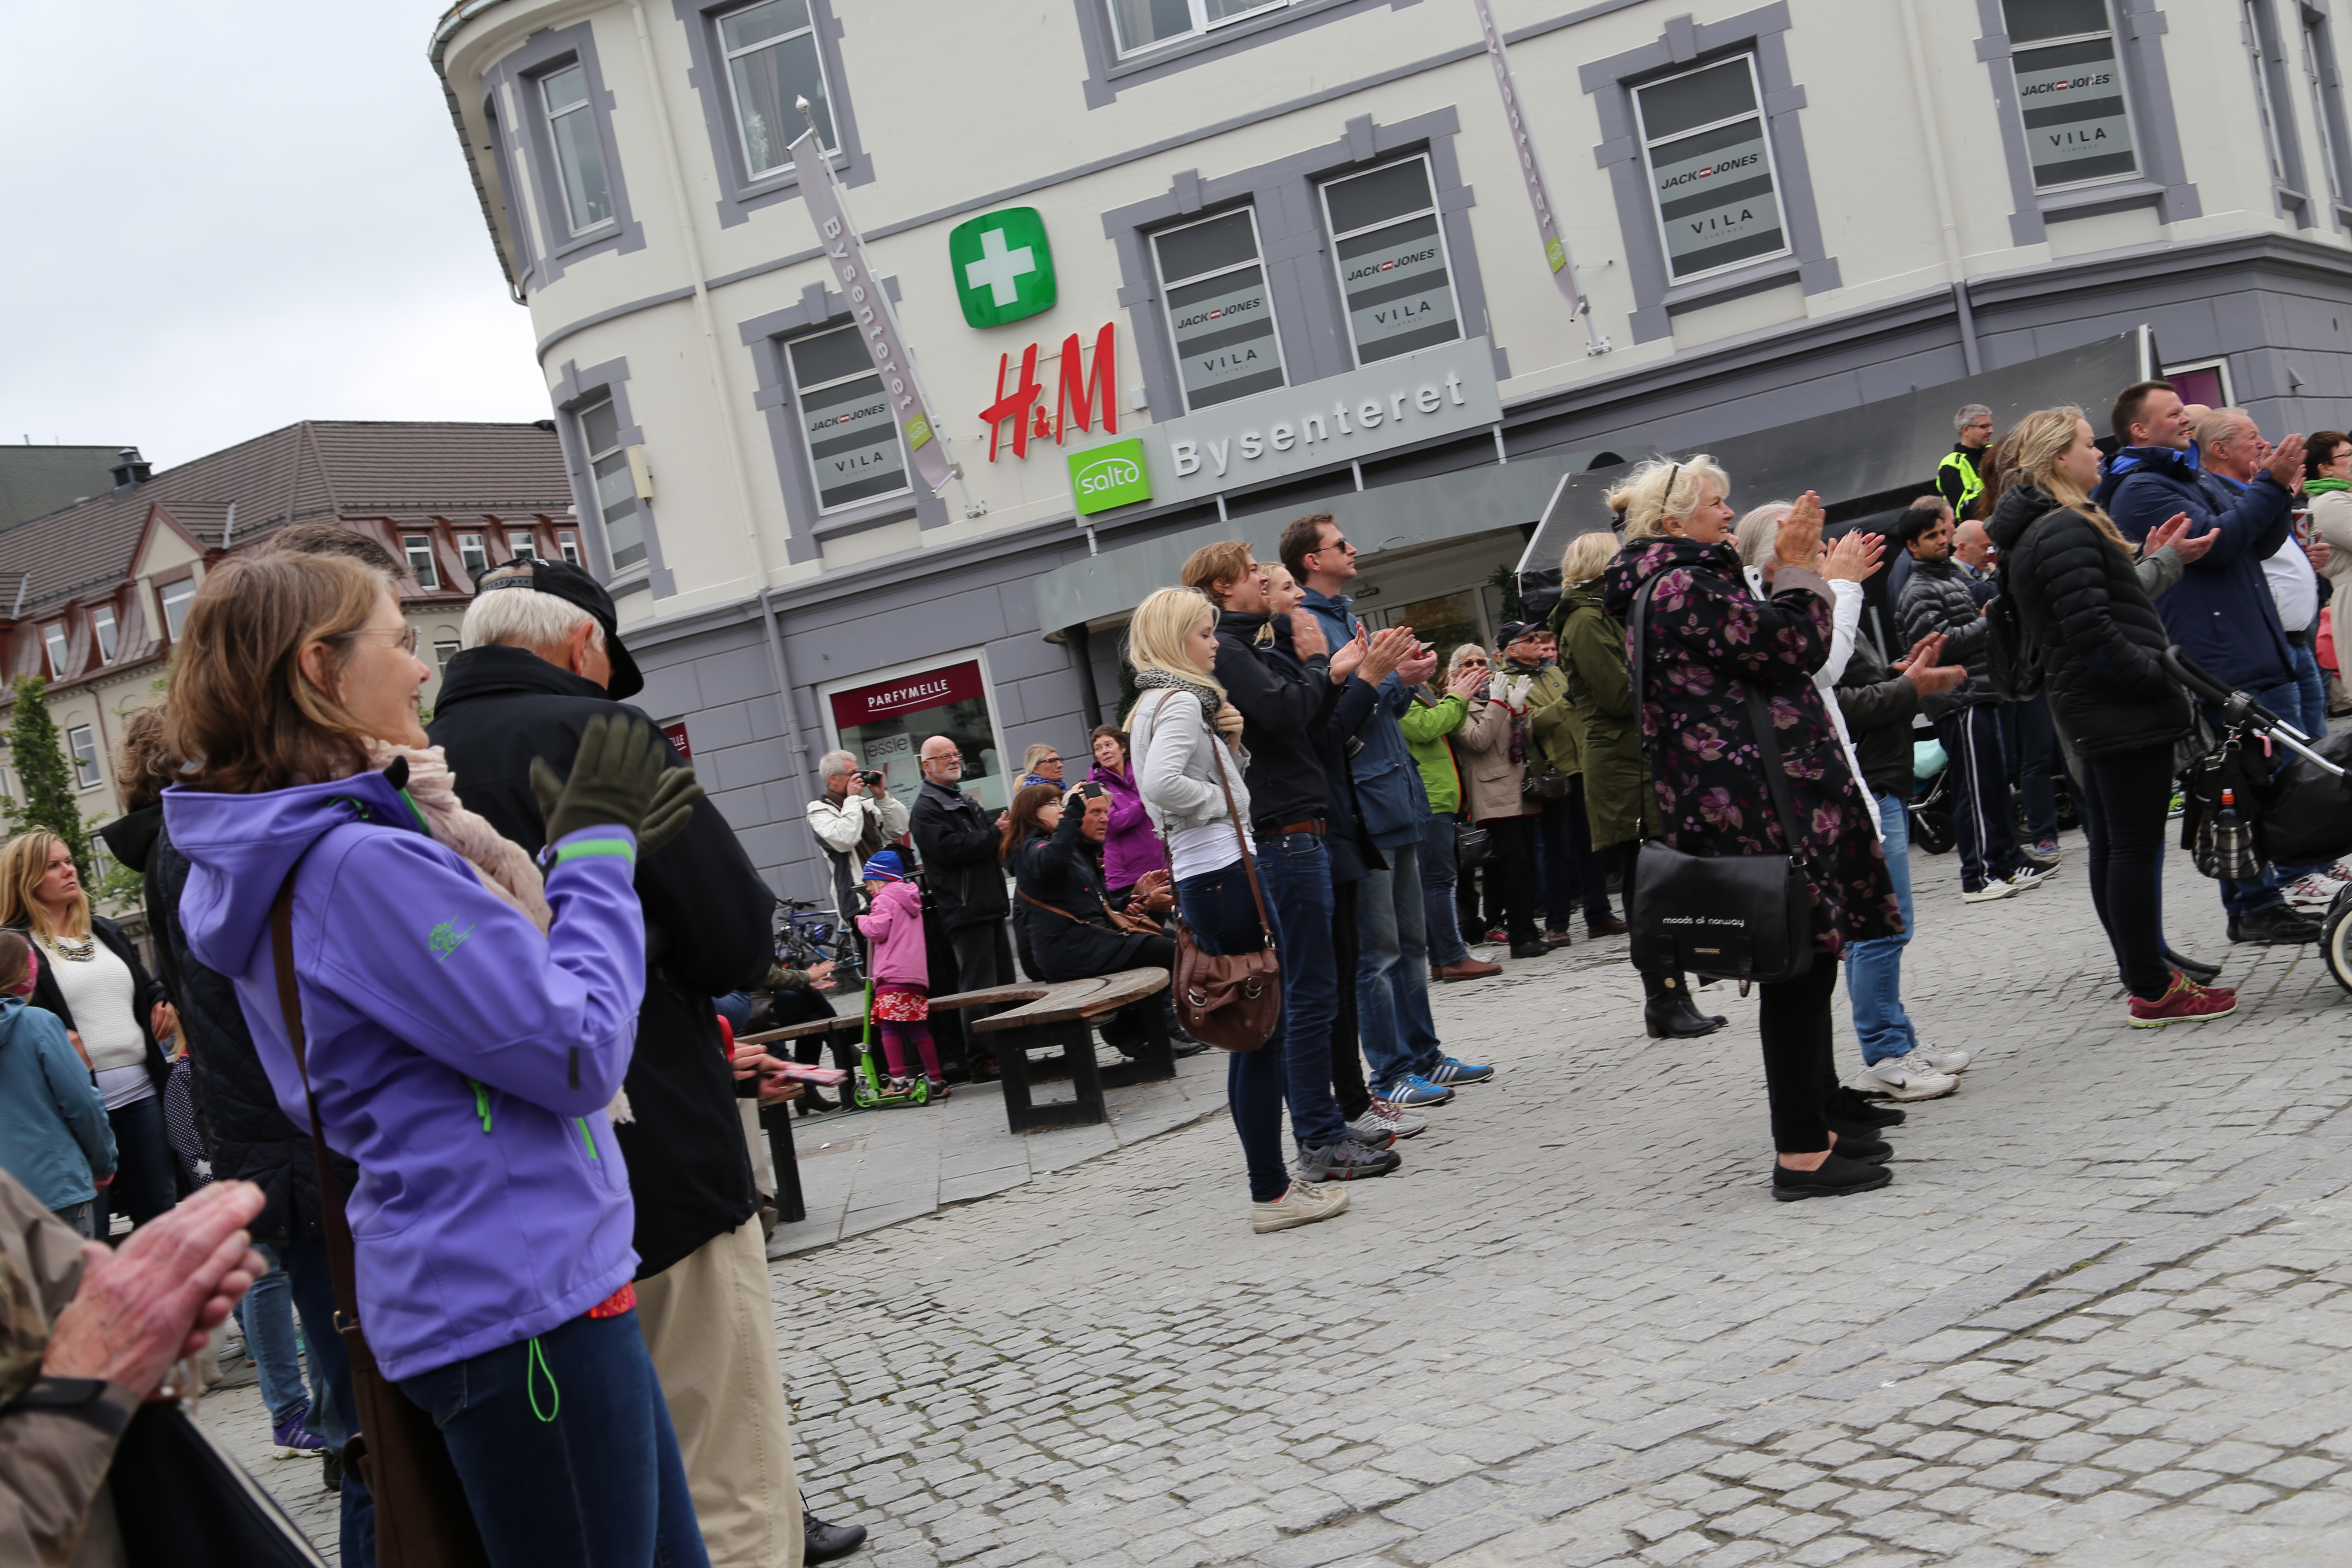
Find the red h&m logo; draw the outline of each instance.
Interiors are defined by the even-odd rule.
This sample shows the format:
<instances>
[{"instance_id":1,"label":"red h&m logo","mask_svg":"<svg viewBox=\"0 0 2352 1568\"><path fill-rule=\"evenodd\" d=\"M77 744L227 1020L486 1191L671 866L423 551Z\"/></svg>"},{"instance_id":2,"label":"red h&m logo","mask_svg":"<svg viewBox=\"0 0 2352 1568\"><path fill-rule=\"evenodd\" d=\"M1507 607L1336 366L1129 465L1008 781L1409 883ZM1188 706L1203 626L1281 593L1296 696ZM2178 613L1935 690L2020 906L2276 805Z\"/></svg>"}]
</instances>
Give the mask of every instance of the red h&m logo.
<instances>
[{"instance_id":1,"label":"red h&m logo","mask_svg":"<svg viewBox=\"0 0 2352 1568\"><path fill-rule=\"evenodd\" d=\"M1017 381L1008 392L1004 382L1011 366L1010 353L1001 354L995 402L980 414L991 432L990 462L997 461L1003 421L1011 421L1013 455L1024 458L1030 437L1062 444L1070 423L1089 433L1097 410L1104 433L1118 434L1115 322L1107 322L1096 336L1090 369L1083 361L1081 337L1072 332L1061 345L1055 411L1049 422L1042 404L1043 387L1035 376L1040 345L1034 342L1024 350Z\"/></svg>"}]
</instances>

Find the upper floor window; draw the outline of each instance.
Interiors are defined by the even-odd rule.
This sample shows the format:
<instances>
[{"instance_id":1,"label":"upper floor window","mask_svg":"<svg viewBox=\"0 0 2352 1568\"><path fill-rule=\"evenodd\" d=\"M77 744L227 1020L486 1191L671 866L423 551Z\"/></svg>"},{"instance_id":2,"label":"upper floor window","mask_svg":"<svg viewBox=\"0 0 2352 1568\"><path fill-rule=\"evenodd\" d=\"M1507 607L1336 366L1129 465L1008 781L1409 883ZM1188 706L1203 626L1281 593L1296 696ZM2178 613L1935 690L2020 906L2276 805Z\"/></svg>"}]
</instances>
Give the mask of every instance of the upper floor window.
<instances>
[{"instance_id":1,"label":"upper floor window","mask_svg":"<svg viewBox=\"0 0 2352 1568\"><path fill-rule=\"evenodd\" d=\"M119 631L114 610L111 606L100 605L93 608L90 613L92 629L101 665L110 665L114 661L119 647Z\"/></svg>"},{"instance_id":2,"label":"upper floor window","mask_svg":"<svg viewBox=\"0 0 2352 1568\"><path fill-rule=\"evenodd\" d=\"M1324 184L1321 193L1358 365L1455 340L1463 335L1426 156L1417 156L1369 172Z\"/></svg>"},{"instance_id":3,"label":"upper floor window","mask_svg":"<svg viewBox=\"0 0 2352 1568\"><path fill-rule=\"evenodd\" d=\"M539 84L566 204L570 233L579 235L612 220L613 205L601 143L590 104L587 79L583 68L576 62L541 77Z\"/></svg>"},{"instance_id":4,"label":"upper floor window","mask_svg":"<svg viewBox=\"0 0 2352 1568\"><path fill-rule=\"evenodd\" d=\"M576 531L559 531L556 537L559 552L562 560L576 566L581 564L581 557Z\"/></svg>"},{"instance_id":5,"label":"upper floor window","mask_svg":"<svg viewBox=\"0 0 2352 1568\"><path fill-rule=\"evenodd\" d=\"M428 590L437 589L440 585L429 535L420 534L403 535L403 547L410 569L420 587Z\"/></svg>"},{"instance_id":6,"label":"upper floor window","mask_svg":"<svg viewBox=\"0 0 2352 1568\"><path fill-rule=\"evenodd\" d=\"M1154 235L1152 245L1188 412L1286 385L1253 207L1241 207L1204 221Z\"/></svg>"},{"instance_id":7,"label":"upper floor window","mask_svg":"<svg viewBox=\"0 0 2352 1568\"><path fill-rule=\"evenodd\" d=\"M2108 0L2002 0L2004 19L2012 48L2012 62L2035 189L2045 190L2132 174L2139 172Z\"/></svg>"},{"instance_id":8,"label":"upper floor window","mask_svg":"<svg viewBox=\"0 0 2352 1568\"><path fill-rule=\"evenodd\" d=\"M163 585L159 590L163 616L169 637L175 642L179 637L196 590L196 584L193 579L184 578Z\"/></svg>"},{"instance_id":9,"label":"upper floor window","mask_svg":"<svg viewBox=\"0 0 2352 1568\"><path fill-rule=\"evenodd\" d=\"M856 327L848 327L791 341L785 344L803 433L822 513L874 498L905 491L909 488L905 453L889 403Z\"/></svg>"},{"instance_id":10,"label":"upper floor window","mask_svg":"<svg viewBox=\"0 0 2352 1568\"><path fill-rule=\"evenodd\" d=\"M512 560L534 559L537 555L535 542L532 533L526 530L509 531L509 541Z\"/></svg>"},{"instance_id":11,"label":"upper floor window","mask_svg":"<svg viewBox=\"0 0 2352 1568\"><path fill-rule=\"evenodd\" d=\"M1727 268L1788 252L1771 153L1761 115L1752 58L1745 55L1640 87L1633 96L1671 280L1678 282Z\"/></svg>"},{"instance_id":12,"label":"upper floor window","mask_svg":"<svg viewBox=\"0 0 2352 1568\"><path fill-rule=\"evenodd\" d=\"M1175 40L1196 36L1243 17L1285 7L1292 0L1108 0L1119 54L1128 55Z\"/></svg>"},{"instance_id":13,"label":"upper floor window","mask_svg":"<svg viewBox=\"0 0 2352 1568\"><path fill-rule=\"evenodd\" d=\"M2313 122L2320 145L2323 165L2331 201L2343 205L2352 186L2347 180L2340 84L2335 67L2326 16L2299 5L2303 66L2310 98Z\"/></svg>"},{"instance_id":14,"label":"upper floor window","mask_svg":"<svg viewBox=\"0 0 2352 1568\"><path fill-rule=\"evenodd\" d=\"M2242 37L2252 68L2257 110L2263 132L2270 175L2273 181L2285 181L2286 170L2281 142L2281 122L2277 106L2273 103L2263 56L2262 31L2256 10L2256 0L2241 0L2240 19Z\"/></svg>"},{"instance_id":15,"label":"upper floor window","mask_svg":"<svg viewBox=\"0 0 2352 1568\"><path fill-rule=\"evenodd\" d=\"M48 624L42 628L42 636L51 679L62 679L66 675L68 652L68 643L65 626L61 624Z\"/></svg>"},{"instance_id":16,"label":"upper floor window","mask_svg":"<svg viewBox=\"0 0 2352 1568\"><path fill-rule=\"evenodd\" d=\"M750 177L756 179L791 167L790 143L806 129L795 100L807 98L822 145L830 152L837 147L824 74L807 0L765 0L720 16L718 21L741 145Z\"/></svg>"},{"instance_id":17,"label":"upper floor window","mask_svg":"<svg viewBox=\"0 0 2352 1568\"><path fill-rule=\"evenodd\" d=\"M477 577L488 569L488 562L483 535L479 533L460 533L457 538L461 566L469 577Z\"/></svg>"},{"instance_id":18,"label":"upper floor window","mask_svg":"<svg viewBox=\"0 0 2352 1568\"><path fill-rule=\"evenodd\" d=\"M618 419L613 402L607 397L578 415L583 442L588 451L598 510L605 531L613 570L618 572L646 560L643 518L626 450L620 442Z\"/></svg>"},{"instance_id":19,"label":"upper floor window","mask_svg":"<svg viewBox=\"0 0 2352 1568\"><path fill-rule=\"evenodd\" d=\"M98 786L102 781L97 745L91 727L85 725L69 727L66 732L67 745L74 765L77 787L85 789Z\"/></svg>"}]
</instances>

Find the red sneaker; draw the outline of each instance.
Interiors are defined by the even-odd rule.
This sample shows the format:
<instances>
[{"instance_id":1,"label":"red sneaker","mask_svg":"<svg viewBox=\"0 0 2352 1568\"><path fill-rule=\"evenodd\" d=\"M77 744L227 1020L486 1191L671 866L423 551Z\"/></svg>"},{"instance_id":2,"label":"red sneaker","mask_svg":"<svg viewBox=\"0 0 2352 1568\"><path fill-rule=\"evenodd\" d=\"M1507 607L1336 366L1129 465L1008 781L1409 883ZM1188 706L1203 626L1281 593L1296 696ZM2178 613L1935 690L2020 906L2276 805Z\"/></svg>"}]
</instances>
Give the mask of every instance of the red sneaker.
<instances>
[{"instance_id":1,"label":"red sneaker","mask_svg":"<svg viewBox=\"0 0 2352 1568\"><path fill-rule=\"evenodd\" d=\"M2235 990L2204 988L2188 980L2179 971L2171 971L2170 984L2161 996L2153 1000L2134 997L2130 1005L2130 1023L2132 1027L2156 1027L2172 1023L2203 1021L2228 1016L2236 1010Z\"/></svg>"}]
</instances>

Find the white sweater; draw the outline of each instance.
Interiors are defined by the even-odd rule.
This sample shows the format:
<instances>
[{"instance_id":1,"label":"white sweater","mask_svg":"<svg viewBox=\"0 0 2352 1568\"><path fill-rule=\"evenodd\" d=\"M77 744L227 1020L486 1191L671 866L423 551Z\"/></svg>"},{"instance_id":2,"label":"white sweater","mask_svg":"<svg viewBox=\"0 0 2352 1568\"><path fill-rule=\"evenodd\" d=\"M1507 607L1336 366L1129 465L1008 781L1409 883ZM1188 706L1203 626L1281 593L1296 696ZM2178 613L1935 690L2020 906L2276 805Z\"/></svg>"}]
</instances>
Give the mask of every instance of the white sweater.
<instances>
[{"instance_id":1,"label":"white sweater","mask_svg":"<svg viewBox=\"0 0 2352 1568\"><path fill-rule=\"evenodd\" d=\"M1195 694L1179 690L1146 690L1130 718L1130 741L1137 790L1152 821L1168 843L1171 874L1179 881L1234 865L1242 855L1234 819L1227 811L1225 791L1230 789L1243 837L1247 837L1250 799L1244 779L1248 754L1237 743L1225 750L1221 786L1217 749L1223 743Z\"/></svg>"}]
</instances>

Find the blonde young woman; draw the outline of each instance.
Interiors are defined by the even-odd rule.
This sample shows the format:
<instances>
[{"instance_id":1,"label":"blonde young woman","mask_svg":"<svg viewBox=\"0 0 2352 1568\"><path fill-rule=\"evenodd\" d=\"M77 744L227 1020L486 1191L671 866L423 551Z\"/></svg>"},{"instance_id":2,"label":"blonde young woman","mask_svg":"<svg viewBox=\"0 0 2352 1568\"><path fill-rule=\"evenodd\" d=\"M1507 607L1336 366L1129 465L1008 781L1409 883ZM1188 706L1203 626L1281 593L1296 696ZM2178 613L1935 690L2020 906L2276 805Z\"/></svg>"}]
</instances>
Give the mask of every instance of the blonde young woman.
<instances>
[{"instance_id":1,"label":"blonde young woman","mask_svg":"<svg viewBox=\"0 0 2352 1568\"><path fill-rule=\"evenodd\" d=\"M92 1210L92 1235L106 1238L112 1213L127 1213L135 1227L166 1212L178 1201L176 1180L163 1119L162 1093L171 1068L160 1043L177 1029L173 1008L116 922L92 913L69 848L56 835L36 829L17 836L0 850L0 924L25 932L39 952L39 974L29 1003L57 1016L96 1077L119 1152L112 1184L99 1186Z\"/></svg>"},{"instance_id":2,"label":"blonde young woman","mask_svg":"<svg viewBox=\"0 0 2352 1568\"><path fill-rule=\"evenodd\" d=\"M1181 914L1202 950L1213 954L1246 952L1276 940L1262 923L1242 856L1251 815L1241 716L1213 673L1217 652L1215 608L1206 595L1192 588L1164 588L1147 595L1130 620L1127 655L1140 696L1127 720L1138 791L1168 844ZM1282 1157L1284 1056L1279 1047L1232 1053L1228 1068L1228 1101L1247 1163L1254 1229L1263 1233L1322 1220L1344 1210L1349 1199L1343 1187L1292 1180Z\"/></svg>"}]
</instances>

